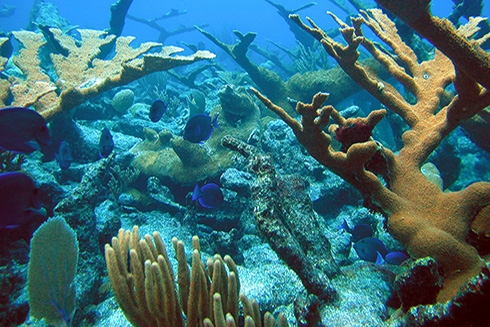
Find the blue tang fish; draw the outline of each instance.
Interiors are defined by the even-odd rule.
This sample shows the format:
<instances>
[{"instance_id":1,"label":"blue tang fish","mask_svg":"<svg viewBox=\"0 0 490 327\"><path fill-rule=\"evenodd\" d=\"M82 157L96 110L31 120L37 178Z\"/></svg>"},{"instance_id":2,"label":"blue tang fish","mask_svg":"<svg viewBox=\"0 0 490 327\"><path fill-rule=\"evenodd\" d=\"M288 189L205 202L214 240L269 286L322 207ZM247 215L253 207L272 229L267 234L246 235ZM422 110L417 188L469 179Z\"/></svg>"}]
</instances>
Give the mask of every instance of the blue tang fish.
<instances>
[{"instance_id":1,"label":"blue tang fish","mask_svg":"<svg viewBox=\"0 0 490 327\"><path fill-rule=\"evenodd\" d=\"M367 237L360 240L354 244L354 248L359 257L363 260L372 262L376 262L378 258L378 252L382 257L384 259L388 253L388 251L385 245L379 239L371 237Z\"/></svg>"},{"instance_id":2,"label":"blue tang fish","mask_svg":"<svg viewBox=\"0 0 490 327\"><path fill-rule=\"evenodd\" d=\"M73 160L72 152L70 146L67 142L63 141L62 141L60 145L58 153L55 154L55 157L58 163L60 168L63 170L65 170L69 168Z\"/></svg>"},{"instance_id":3,"label":"blue tang fish","mask_svg":"<svg viewBox=\"0 0 490 327\"><path fill-rule=\"evenodd\" d=\"M209 139L214 129L215 128L219 128L217 121L219 114L213 120L209 115L203 114L199 114L201 115L196 115L189 119L184 129L183 138L188 141L194 143L199 143Z\"/></svg>"},{"instance_id":4,"label":"blue tang fish","mask_svg":"<svg viewBox=\"0 0 490 327\"><path fill-rule=\"evenodd\" d=\"M99 142L99 155L101 158L105 158L109 156L112 152L114 148L114 146L113 137L108 128L104 128L101 133L101 134Z\"/></svg>"},{"instance_id":5,"label":"blue tang fish","mask_svg":"<svg viewBox=\"0 0 490 327\"><path fill-rule=\"evenodd\" d=\"M223 202L223 195L221 190L219 186L213 183L209 183L204 185L205 186L199 187L196 183L193 193L192 197L192 201L197 200L202 207L207 208L214 208Z\"/></svg>"},{"instance_id":6,"label":"blue tang fish","mask_svg":"<svg viewBox=\"0 0 490 327\"><path fill-rule=\"evenodd\" d=\"M45 216L46 212L42 207L39 190L35 185L32 179L23 173L15 172L0 173L0 228L13 228L18 227L29 221L33 217L37 215Z\"/></svg>"},{"instance_id":7,"label":"blue tang fish","mask_svg":"<svg viewBox=\"0 0 490 327\"><path fill-rule=\"evenodd\" d=\"M394 251L396 252L391 252L386 255L384 259L386 263L393 265L400 265L405 261L409 259L409 256L406 254L402 252Z\"/></svg>"},{"instance_id":8,"label":"blue tang fish","mask_svg":"<svg viewBox=\"0 0 490 327\"><path fill-rule=\"evenodd\" d=\"M344 218L344 220L343 224L338 228L342 230L343 231L345 231L351 234L351 241L355 243L356 243L360 240L367 237L372 237L373 233L372 229L369 225L365 224L360 224L351 229L348 225L346 220Z\"/></svg>"},{"instance_id":9,"label":"blue tang fish","mask_svg":"<svg viewBox=\"0 0 490 327\"><path fill-rule=\"evenodd\" d=\"M45 145L50 144L50 138L48 129L44 118L38 113L36 111L20 107L13 108L8 108L0 109L0 147L13 152L29 154L38 149L40 144Z\"/></svg>"},{"instance_id":10,"label":"blue tang fish","mask_svg":"<svg viewBox=\"0 0 490 327\"><path fill-rule=\"evenodd\" d=\"M152 122L158 122L166 111L167 109L167 105L161 100L156 100L152 105L150 108L149 117Z\"/></svg>"}]
</instances>

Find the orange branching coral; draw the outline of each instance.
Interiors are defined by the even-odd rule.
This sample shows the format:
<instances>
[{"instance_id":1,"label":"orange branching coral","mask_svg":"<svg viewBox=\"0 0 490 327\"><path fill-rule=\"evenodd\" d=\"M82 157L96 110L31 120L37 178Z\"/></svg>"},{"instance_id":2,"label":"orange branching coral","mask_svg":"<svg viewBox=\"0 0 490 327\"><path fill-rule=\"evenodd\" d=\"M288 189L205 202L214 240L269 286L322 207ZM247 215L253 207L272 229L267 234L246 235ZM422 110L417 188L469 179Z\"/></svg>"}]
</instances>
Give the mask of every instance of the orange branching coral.
<instances>
[{"instance_id":1,"label":"orange branching coral","mask_svg":"<svg viewBox=\"0 0 490 327\"><path fill-rule=\"evenodd\" d=\"M28 106L35 105L36 110L41 111L45 110L50 107L50 103L56 100L56 96L54 92L56 88L54 84L50 79L48 75L43 72L40 68L41 63L38 57L40 48L47 43L41 34L25 31L17 31L12 33L16 39L24 46L17 55L12 58L13 63L22 73L25 77L25 79L11 77L11 82L10 91L14 99L12 106Z\"/></svg>"},{"instance_id":2,"label":"orange branching coral","mask_svg":"<svg viewBox=\"0 0 490 327\"><path fill-rule=\"evenodd\" d=\"M124 85L153 72L162 71L206 59L213 59L215 55L207 51L199 51L189 56L175 56L174 54L184 50L173 46L163 46L159 43L153 42L142 43L137 49L130 46L135 37L120 37L116 38L115 55L110 59L98 59L101 48L108 45L114 40L115 36L102 31L83 29L79 29L80 40L75 40L72 36L64 35L59 29L51 28L53 39L62 50L63 54L51 54L51 58L56 74L56 81L52 80L44 71L45 65L39 58L39 52L46 42L42 34L28 31L13 32L14 36L22 46L18 54L12 57L12 61L24 75L20 78L10 77L10 91L14 100L12 105L19 106L34 106L36 110L49 120L55 115L79 105L91 97L118 86ZM2 70L7 62L6 58L0 58L0 66ZM160 47L161 51L157 53L149 51ZM4 95L3 88L0 84L0 94Z\"/></svg>"},{"instance_id":3,"label":"orange branching coral","mask_svg":"<svg viewBox=\"0 0 490 327\"><path fill-rule=\"evenodd\" d=\"M419 63L415 54L399 37L394 23L379 10L369 10L352 19L353 27L349 26L333 15L334 19L340 24L342 34L348 45L336 42L310 20L312 27L304 25L297 16L290 16L294 21L320 41L325 49L353 79L391 110L401 116L411 128L403 134L404 146L397 155L371 139L355 143L342 151L335 151L331 145L332 139L324 130L332 117L341 127L350 127L359 122L372 127L384 117L385 110L374 111L367 118L343 119L332 106L322 106L328 95L316 94L311 105L298 103L296 109L302 117L302 123L298 122L255 90L255 94L270 109L277 113L293 130L299 141L314 158L350 183L361 192L368 205L385 213L389 232L405 245L411 255L416 258L428 256L434 257L445 269L446 277L444 287L438 297L441 302L455 295L460 286L479 273L483 263L475 248L466 243L471 222L490 205L490 183L475 183L460 192L444 192L424 176L420 169L428 157L447 135L458 126L459 122L476 114L490 103L490 98L487 91L469 80L468 76L455 71L450 59L436 49L432 60ZM416 102L412 104L405 100L393 85L370 73L369 69L359 63L358 45L363 45L391 74L401 84L416 97ZM438 108L445 88L452 82L464 86L458 90L459 94L445 107ZM390 53L364 37L361 27L362 23L366 25L394 51ZM468 29L461 29L460 33L468 33Z\"/></svg>"},{"instance_id":4,"label":"orange branching coral","mask_svg":"<svg viewBox=\"0 0 490 327\"><path fill-rule=\"evenodd\" d=\"M7 80L1 79L0 80L0 104L4 104L8 97L8 91L10 84ZM7 62L7 58L0 56L0 73L2 73ZM2 47L4 43L8 41L8 37L0 37L0 47Z\"/></svg>"},{"instance_id":5,"label":"orange branching coral","mask_svg":"<svg viewBox=\"0 0 490 327\"><path fill-rule=\"evenodd\" d=\"M490 88L490 55L478 46L486 40L471 40L467 38L467 35L461 34L461 31L457 31L450 21L444 18L435 17L430 14L430 0L414 0L410 1L402 0L376 0L379 4L404 21L421 35L427 39L454 62L457 67L463 70L479 83L487 88Z\"/></svg>"},{"instance_id":6,"label":"orange branching coral","mask_svg":"<svg viewBox=\"0 0 490 327\"><path fill-rule=\"evenodd\" d=\"M1 57L0 55L0 73L4 71L4 67L7 62L7 58ZM0 49L4 44L4 43L8 41L8 38L6 37L0 37Z\"/></svg>"}]
</instances>

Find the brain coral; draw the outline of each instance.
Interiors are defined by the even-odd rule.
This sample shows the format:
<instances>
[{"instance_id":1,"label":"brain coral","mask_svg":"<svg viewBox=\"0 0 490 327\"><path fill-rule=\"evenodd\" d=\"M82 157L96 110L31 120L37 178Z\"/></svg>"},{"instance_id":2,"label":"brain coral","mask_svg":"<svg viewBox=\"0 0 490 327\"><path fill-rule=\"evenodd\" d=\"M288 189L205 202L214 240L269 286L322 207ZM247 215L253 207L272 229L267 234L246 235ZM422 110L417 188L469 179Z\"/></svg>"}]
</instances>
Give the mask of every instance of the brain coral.
<instances>
[{"instance_id":1,"label":"brain coral","mask_svg":"<svg viewBox=\"0 0 490 327\"><path fill-rule=\"evenodd\" d=\"M132 90L128 89L124 89L115 94L113 98L111 103L114 108L118 113L122 114L126 113L128 109L132 106L134 99L134 94Z\"/></svg>"}]
</instances>

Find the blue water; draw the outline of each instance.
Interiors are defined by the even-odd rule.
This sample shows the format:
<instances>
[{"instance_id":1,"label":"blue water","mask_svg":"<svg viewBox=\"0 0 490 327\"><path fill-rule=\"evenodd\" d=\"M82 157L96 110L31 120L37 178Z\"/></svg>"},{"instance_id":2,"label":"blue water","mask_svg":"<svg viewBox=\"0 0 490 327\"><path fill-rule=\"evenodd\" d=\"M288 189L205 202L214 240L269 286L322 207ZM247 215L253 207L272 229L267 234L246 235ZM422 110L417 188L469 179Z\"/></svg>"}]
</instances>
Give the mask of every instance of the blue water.
<instances>
[{"instance_id":1,"label":"blue water","mask_svg":"<svg viewBox=\"0 0 490 327\"><path fill-rule=\"evenodd\" d=\"M134 0L129 10L130 15L147 19L158 17L172 9L188 12L183 15L167 19L160 20L159 24L171 31L182 25L190 27L197 25L209 24L205 29L225 42L232 43L236 38L231 31L237 30L243 33L250 32L257 32L256 44L266 47L270 45L269 40L273 41L288 47L294 47L296 43L285 22L277 13L273 6L262 0L247 0L239 1L211 0L207 1L197 0L164 1L154 0ZM79 1L54 0L53 2L58 8L62 16L69 20L72 25L77 25L83 28L100 29L107 29L110 16L110 6L115 0L93 0ZM317 5L299 11L301 18L310 17L324 29L338 27L325 11L331 11L343 19L347 14L331 2L322 0L318 1ZM26 28L33 0L16 1L12 0L6 0L1 3L16 6L16 12L12 17L0 18L0 30L8 31ZM127 19L122 35L132 35L137 37L134 43L149 41L155 41L158 36L158 32L143 24ZM177 45L181 40L190 43L205 42L206 48L215 51L215 46L197 31L193 31L168 38L166 45ZM432 12L437 15L446 16L451 11L453 2L448 0L437 0L432 2ZM287 0L283 1L273 1L281 4L288 9L297 8L308 3L308 1ZM487 17L490 9L487 5L483 12ZM368 4L374 4L374 1L363 1ZM355 8L348 6L351 11L355 13Z\"/></svg>"}]
</instances>

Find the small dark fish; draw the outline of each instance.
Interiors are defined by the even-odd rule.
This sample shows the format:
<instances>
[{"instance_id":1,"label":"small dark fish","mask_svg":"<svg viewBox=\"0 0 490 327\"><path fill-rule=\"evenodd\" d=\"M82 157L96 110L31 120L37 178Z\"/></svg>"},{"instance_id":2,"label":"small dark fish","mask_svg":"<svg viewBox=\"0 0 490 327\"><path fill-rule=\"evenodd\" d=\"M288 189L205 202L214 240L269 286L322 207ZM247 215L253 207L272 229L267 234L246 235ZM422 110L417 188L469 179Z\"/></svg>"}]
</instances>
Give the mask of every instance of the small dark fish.
<instances>
[{"instance_id":1,"label":"small dark fish","mask_svg":"<svg viewBox=\"0 0 490 327\"><path fill-rule=\"evenodd\" d=\"M59 150L57 154L55 154L55 157L59 165L62 170L65 170L69 168L73 160L72 152L71 149L70 145L66 142L62 141L60 145Z\"/></svg>"},{"instance_id":2,"label":"small dark fish","mask_svg":"<svg viewBox=\"0 0 490 327\"><path fill-rule=\"evenodd\" d=\"M202 207L207 208L214 208L219 205L223 202L223 195L221 190L219 186L213 183L208 183L210 184L206 184L200 188L197 184L194 189L192 197L192 201L197 200Z\"/></svg>"},{"instance_id":3,"label":"small dark fish","mask_svg":"<svg viewBox=\"0 0 490 327\"><path fill-rule=\"evenodd\" d=\"M38 149L40 144L46 145L50 143L50 138L48 129L44 118L38 113L36 111L20 107L13 108L8 108L0 109L0 147L13 152L29 154Z\"/></svg>"},{"instance_id":4,"label":"small dark fish","mask_svg":"<svg viewBox=\"0 0 490 327\"><path fill-rule=\"evenodd\" d=\"M209 139L214 129L215 128L219 128L217 121L219 114L213 120L209 115L203 114L201 115L196 115L189 119L184 129L183 138L188 141L194 143L199 143Z\"/></svg>"},{"instance_id":5,"label":"small dark fish","mask_svg":"<svg viewBox=\"0 0 490 327\"><path fill-rule=\"evenodd\" d=\"M410 258L408 255L402 252L396 252L398 251L394 252L391 252L386 255L385 258L384 257L386 263L393 265L401 265L402 263Z\"/></svg>"},{"instance_id":6,"label":"small dark fish","mask_svg":"<svg viewBox=\"0 0 490 327\"><path fill-rule=\"evenodd\" d=\"M158 122L166 111L167 109L167 105L161 100L156 100L152 105L150 108L149 117L152 122Z\"/></svg>"},{"instance_id":7,"label":"small dark fish","mask_svg":"<svg viewBox=\"0 0 490 327\"><path fill-rule=\"evenodd\" d=\"M31 178L24 174L17 172L9 172L0 174L0 228L13 228L18 227L29 221L33 217L37 215L45 216L46 212L42 207L39 191Z\"/></svg>"},{"instance_id":8,"label":"small dark fish","mask_svg":"<svg viewBox=\"0 0 490 327\"><path fill-rule=\"evenodd\" d=\"M10 33L0 32L0 37L5 37L8 39L1 45L0 46L0 56L4 57L5 58L9 58L11 55L13 51L13 47L11 39L12 39L12 33Z\"/></svg>"},{"instance_id":9,"label":"small dark fish","mask_svg":"<svg viewBox=\"0 0 490 327\"><path fill-rule=\"evenodd\" d=\"M388 250L385 246L379 239L371 237L367 237L362 239L354 244L354 248L359 257L363 260L372 262L376 262L378 257L378 252L384 258L388 254Z\"/></svg>"},{"instance_id":10,"label":"small dark fish","mask_svg":"<svg viewBox=\"0 0 490 327\"><path fill-rule=\"evenodd\" d=\"M101 158L105 158L109 156L112 152L114 148L114 146L113 137L108 128L104 128L102 131L100 138L99 145L99 155Z\"/></svg>"},{"instance_id":11,"label":"small dark fish","mask_svg":"<svg viewBox=\"0 0 490 327\"><path fill-rule=\"evenodd\" d=\"M357 225L352 229L349 227L345 219L344 220L343 224L338 228L349 233L352 235L351 240L352 242L356 243L360 240L367 237L372 237L373 233L372 229L369 225L365 224L361 224Z\"/></svg>"}]
</instances>

